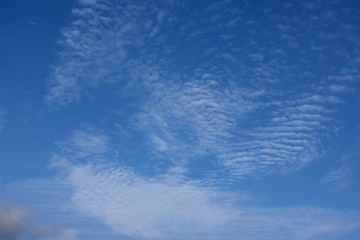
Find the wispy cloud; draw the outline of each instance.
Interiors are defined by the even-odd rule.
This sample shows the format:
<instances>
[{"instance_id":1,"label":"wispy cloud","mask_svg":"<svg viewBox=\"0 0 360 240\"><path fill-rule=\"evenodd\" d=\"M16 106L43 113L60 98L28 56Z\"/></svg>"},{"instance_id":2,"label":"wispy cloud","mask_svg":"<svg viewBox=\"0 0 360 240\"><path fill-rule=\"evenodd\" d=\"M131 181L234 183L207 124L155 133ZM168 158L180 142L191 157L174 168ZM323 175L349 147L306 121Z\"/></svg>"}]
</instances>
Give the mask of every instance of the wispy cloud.
<instances>
[{"instance_id":1,"label":"wispy cloud","mask_svg":"<svg viewBox=\"0 0 360 240\"><path fill-rule=\"evenodd\" d=\"M124 83L125 86L129 77L128 68L129 62L134 59L142 59L142 55L150 56L141 51L147 51L144 47L147 40L151 39L152 43L160 44L162 37L156 34L159 30L160 26L166 22L166 1L164 4L164 9L147 2L148 7L131 1L116 2L101 0L80 0L80 6L72 10L73 18L72 23L62 29L62 36L58 42L61 48L58 54L58 61L53 67L49 82L49 89L45 99L45 104L51 108L62 107L72 103L81 101L82 97L90 92L97 86L109 84Z\"/></svg>"},{"instance_id":2,"label":"wispy cloud","mask_svg":"<svg viewBox=\"0 0 360 240\"><path fill-rule=\"evenodd\" d=\"M67 172L65 182L74 187L75 191L71 199L73 208L102 221L119 234L134 237L142 237L148 239L224 239L265 239L270 235L279 239L311 239L315 236L319 239L331 239L332 235L343 234L359 227L360 223L357 216L350 213L337 212L332 210L301 207L273 209L244 207L234 205L235 200L221 192L203 187L197 183L180 180L171 175L151 179L142 177L131 171L118 166L105 166L90 164L72 164L63 162L60 167Z\"/></svg>"},{"instance_id":3,"label":"wispy cloud","mask_svg":"<svg viewBox=\"0 0 360 240\"><path fill-rule=\"evenodd\" d=\"M79 0L79 3L83 5L90 5L98 3L97 2L97 0Z\"/></svg>"},{"instance_id":4,"label":"wispy cloud","mask_svg":"<svg viewBox=\"0 0 360 240\"><path fill-rule=\"evenodd\" d=\"M155 174L151 176L144 176L137 173L130 167L119 163L119 160L108 158L104 155L107 160L100 163L89 155L80 161L76 158L71 158L73 152L77 152L78 145L72 144L74 150L57 154L52 158L51 166L60 172L59 179L74 190L69 192L70 201L67 205L69 209L97 219L109 226L115 233L135 238L156 239L224 239L267 239L269 235L278 239L333 239L360 228L360 217L354 213L307 207L268 208L260 207L251 207L251 198L238 194L225 192L216 187L207 187L205 183L200 180L195 181L187 178L181 170L173 169L161 174Z\"/></svg>"},{"instance_id":5,"label":"wispy cloud","mask_svg":"<svg viewBox=\"0 0 360 240\"><path fill-rule=\"evenodd\" d=\"M245 141L241 141L237 144L234 144L234 148L232 152L227 152L222 155L224 165L230 168L233 174L241 176L252 172L273 171L292 171L301 168L319 156L321 152L321 143L329 132L329 122L332 119L327 115L333 111L322 103L327 102L326 97L315 97L310 95L307 97L295 98L291 100L285 100L273 103L274 105L268 109L269 113L269 118L262 122L264 126L252 128L243 132L248 136Z\"/></svg>"},{"instance_id":6,"label":"wispy cloud","mask_svg":"<svg viewBox=\"0 0 360 240\"><path fill-rule=\"evenodd\" d=\"M33 26L36 26L37 24L38 23L28 20L27 23Z\"/></svg>"},{"instance_id":7,"label":"wispy cloud","mask_svg":"<svg viewBox=\"0 0 360 240\"><path fill-rule=\"evenodd\" d=\"M116 16L112 16L115 12L109 8L105 1L97 4L97 1L84 0L79 2L85 7L73 9L74 20L71 25L61 30L63 36L59 42L63 49L59 54L59 58L58 62L53 68L53 72L50 78L49 91L45 99L46 104L53 107L60 106L65 106L70 103L80 101L81 95L87 88L101 84L105 82L113 82L123 61L126 56L126 52L124 45L129 41L136 30L130 21L135 17L130 12L124 12ZM122 14L128 15L129 19L121 19ZM86 6L91 5L91 8Z\"/></svg>"},{"instance_id":8,"label":"wispy cloud","mask_svg":"<svg viewBox=\"0 0 360 240\"><path fill-rule=\"evenodd\" d=\"M150 158L138 160L137 165L142 166L149 162L147 174L139 173L127 160L119 158L121 150L110 147L112 139L104 132L85 129L74 131L67 139L56 143L60 150L53 155L51 165L58 173L58 180L71 189L64 194L69 201L67 208L98 220L120 235L137 238L160 239L266 239L334 239L346 232L359 229L359 216L351 212L297 206L284 208L249 207L252 198L221 190L226 183L276 173L289 173L301 169L321 156L327 149L328 140L335 136L338 122L342 118L337 111L345 101L344 93L354 94L359 78L359 59L349 46L355 46L357 37L354 18L347 18L344 10L339 17L329 10L338 6L332 2L313 2L282 4L283 10L275 4L263 9L257 3L238 1L230 5L230 1L208 2L146 1L78 0L70 24L62 29L59 44L58 60L52 67L45 103L48 108L58 108L82 101L85 96L101 97L112 94L119 99L118 110L126 112L126 118L116 116L130 128L127 132L141 135L138 145L145 146L141 151ZM40 238L47 236L70 239L77 238L72 230L58 230L45 226L34 227L30 232L24 230L26 216L22 215L15 221L11 239L25 233ZM320 182L324 185L339 184L346 178L349 169L341 168L328 172ZM8 220L12 212L7 210L2 213ZM0 132L3 124L4 114L0 113ZM105 91L98 95L92 94L100 88ZM340 28L342 21L351 27Z\"/></svg>"},{"instance_id":9,"label":"wispy cloud","mask_svg":"<svg viewBox=\"0 0 360 240\"><path fill-rule=\"evenodd\" d=\"M328 186L332 192L337 192L342 190L348 186L349 186L350 182L348 178L349 175L351 171L350 165L344 164L343 165L336 169L334 169L325 174L320 181L319 184Z\"/></svg>"},{"instance_id":10,"label":"wispy cloud","mask_svg":"<svg viewBox=\"0 0 360 240\"><path fill-rule=\"evenodd\" d=\"M70 154L73 158L77 159L81 159L91 157L93 158L97 156L103 156L104 154L109 152L107 144L108 144L108 138L103 135L94 133L89 130L85 131L79 130L72 133L70 137L65 141L60 141L56 143L61 149L65 153Z\"/></svg>"},{"instance_id":11,"label":"wispy cloud","mask_svg":"<svg viewBox=\"0 0 360 240\"><path fill-rule=\"evenodd\" d=\"M254 174L265 174L273 172L290 172L301 168L320 156L323 149L321 144L335 133L335 126L332 122L336 107L342 100L335 96L328 93L305 92L296 94L280 92L273 92L266 89L257 89L240 87L234 81L222 78L222 75L215 71L209 72L198 71L195 76L184 79L175 78L160 69L156 65L157 73L156 78L149 78L149 73L139 73L139 78L146 76L144 80L151 88L151 93L142 113L138 114L137 126L149 136L149 143L153 145L155 150L169 158L175 157L190 160L189 165L191 170L191 162L202 157L210 157L215 158L219 166L229 170L232 176L241 178ZM163 79L167 79L167 85L163 84ZM147 67L153 69L156 67Z\"/></svg>"},{"instance_id":12,"label":"wispy cloud","mask_svg":"<svg viewBox=\"0 0 360 240\"><path fill-rule=\"evenodd\" d=\"M196 183L186 182L177 182L173 176L165 176L159 179L149 179L138 176L130 170L115 166L105 166L89 164L82 164L76 165L61 163L61 167L66 166L65 170L68 174L65 180L75 188L75 194L72 198L73 205L82 211L103 221L119 234L135 237L166 239L171 236L189 237L193 234L197 235L202 231L207 232L213 227L218 227L230 222L233 213L213 203L218 196L212 196L214 193L196 186Z\"/></svg>"},{"instance_id":13,"label":"wispy cloud","mask_svg":"<svg viewBox=\"0 0 360 240\"><path fill-rule=\"evenodd\" d=\"M144 111L138 116L140 127L151 135L157 135L171 147L166 149L178 154L187 152L191 155L198 154L202 155L206 154L206 150L211 150L214 154L227 146L226 141L233 136L232 132L236 127L237 121L246 113L254 110L258 104L253 101L254 97L244 89L238 88L230 82L228 88L220 89L220 82L217 76L211 74L205 73L197 78L178 82L173 81L168 85L161 85L153 89L152 94L148 103L144 105Z\"/></svg>"},{"instance_id":14,"label":"wispy cloud","mask_svg":"<svg viewBox=\"0 0 360 240\"><path fill-rule=\"evenodd\" d=\"M344 61L352 63L348 69L335 67L333 73L321 73L319 79L328 79L331 84L314 80L314 68L323 69L323 49L317 49L317 67L309 66L314 53L299 50L294 53L293 49L309 49L308 42L312 42L312 46L326 46L336 48L338 52L348 51L327 38L318 40L319 31L323 37L329 35L328 25L312 12L317 8L329 22L340 23L336 17L321 10L321 4L299 5L304 11L295 16L290 16L286 13L276 13L273 8L263 9L264 20L258 19L251 4L235 4L230 9L226 2L215 4L203 3L206 14L191 11L191 5L167 2L150 4L146 6L128 1L117 2L107 1L80 1L80 7L73 9L74 21L62 30L62 37L59 42L63 49L59 54L59 62L54 66L46 101L49 106L63 106L77 101L101 84L112 84L121 95L130 95L134 110L128 118L133 122L133 128L143 133L151 152L174 165L191 169L191 164L201 161L208 161L230 173L230 177L239 178L276 172L289 172L300 169L320 156L324 150L324 143L332 136L336 118L335 109L344 101L337 96L352 88L341 81L356 78L354 61L343 55ZM240 37L227 33L229 27L236 24L249 32ZM317 27L307 23L308 14L319 21ZM261 38L256 37L255 23L265 28L260 34ZM226 44L219 44L207 36L219 36ZM266 48L262 47L262 37L268 39ZM250 21L239 21L239 12L245 18ZM178 39L187 39L184 48ZM182 11L186 11L187 21L183 20ZM191 18L196 18L200 25L195 25ZM264 24L266 20L275 24ZM228 14L215 14L224 11ZM348 39L349 34L342 36ZM224 58L232 60L227 62Z\"/></svg>"},{"instance_id":15,"label":"wispy cloud","mask_svg":"<svg viewBox=\"0 0 360 240\"><path fill-rule=\"evenodd\" d=\"M329 91L336 92L342 92L344 93L349 92L354 90L348 86L345 85L333 84L331 85L330 85L329 89L331 90Z\"/></svg>"}]
</instances>

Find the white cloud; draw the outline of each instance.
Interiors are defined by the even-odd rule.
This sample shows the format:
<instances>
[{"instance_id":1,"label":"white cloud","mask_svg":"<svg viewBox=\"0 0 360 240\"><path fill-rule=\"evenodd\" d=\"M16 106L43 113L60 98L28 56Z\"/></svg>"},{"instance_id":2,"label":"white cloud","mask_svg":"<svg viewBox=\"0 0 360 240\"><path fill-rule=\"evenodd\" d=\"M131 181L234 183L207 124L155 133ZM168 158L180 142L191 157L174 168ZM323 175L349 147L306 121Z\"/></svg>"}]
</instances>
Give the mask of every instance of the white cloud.
<instances>
[{"instance_id":1,"label":"white cloud","mask_svg":"<svg viewBox=\"0 0 360 240\"><path fill-rule=\"evenodd\" d=\"M352 89L345 85L333 84L331 84L329 88L331 90L329 91L336 92L348 92L352 90Z\"/></svg>"},{"instance_id":2,"label":"white cloud","mask_svg":"<svg viewBox=\"0 0 360 240\"><path fill-rule=\"evenodd\" d=\"M329 78L330 80L334 80L338 82L353 82L355 80L353 75L330 75Z\"/></svg>"},{"instance_id":3,"label":"white cloud","mask_svg":"<svg viewBox=\"0 0 360 240\"><path fill-rule=\"evenodd\" d=\"M63 49L58 54L59 58L58 62L54 65L49 84L49 91L45 98L45 103L51 107L56 107L65 106L71 103L80 101L84 91L100 84L112 82L116 81L122 63L127 54L124 46L134 33L134 29L131 24L132 19L122 19L122 14L127 14L123 11L118 15L111 18L107 16L113 14L114 10L107 5L106 1L102 1L102 5L95 4L97 1L85 0L80 2L87 5L82 8L73 9L73 13L75 20L67 27L62 30L62 37L59 42ZM90 8L93 4L94 9ZM111 24L112 28L107 27Z\"/></svg>"},{"instance_id":4,"label":"white cloud","mask_svg":"<svg viewBox=\"0 0 360 240\"><path fill-rule=\"evenodd\" d=\"M64 106L70 103L79 101L80 95L81 87L78 85L77 80L70 76L61 76L57 77L55 76L56 80L53 85L50 89L45 101L48 103L51 103L56 102L56 105ZM61 69L56 69L54 75L61 71ZM59 75L63 75L62 73L59 73Z\"/></svg>"},{"instance_id":5,"label":"white cloud","mask_svg":"<svg viewBox=\"0 0 360 240\"><path fill-rule=\"evenodd\" d=\"M161 25L165 24L167 16L166 9L162 9L154 4L150 3L140 5L131 1L123 1L119 2L113 1L79 0L81 7L72 9L72 13L74 18L73 22L61 30L62 36L58 42L60 45L61 49L58 53L58 60L53 67L49 82L48 92L45 98L45 102L50 108L58 107L62 107L75 102L79 102L86 93L91 92L96 86L107 84L115 84L121 82L127 83L128 78L129 64L134 57L140 55L145 57L137 57L140 59L150 57L141 52L146 45L144 41L151 39L157 44L160 44L163 37L158 34Z\"/></svg>"},{"instance_id":6,"label":"white cloud","mask_svg":"<svg viewBox=\"0 0 360 240\"><path fill-rule=\"evenodd\" d=\"M61 148L63 152L69 153L75 158L85 158L90 156L93 157L97 155L101 155L108 152L108 137L100 134L96 134L88 131L82 130L77 130L79 131L74 131L66 141L61 141L57 143Z\"/></svg>"},{"instance_id":7,"label":"white cloud","mask_svg":"<svg viewBox=\"0 0 360 240\"><path fill-rule=\"evenodd\" d=\"M343 165L326 173L321 179L319 183L321 185L325 185L329 187L330 187L330 191L335 192L341 191L342 190L347 187L350 183L348 179L348 174L349 176L351 170L349 166L350 165L344 164Z\"/></svg>"},{"instance_id":8,"label":"white cloud","mask_svg":"<svg viewBox=\"0 0 360 240\"><path fill-rule=\"evenodd\" d=\"M166 76L166 73L159 70L157 76L163 76L160 78L155 78L152 83L148 83L152 88L151 94L148 101L143 105L143 111L137 117L137 127L149 135L151 139L151 144L155 144L157 149L167 150L168 154L175 157L175 155L187 158L193 158L206 154L206 150L210 150L216 154L220 151L224 151L230 147L229 138L235 137L238 120L247 113L252 111L259 105L252 100L264 94L264 93L255 94L244 89L239 88L230 81L227 88L221 89L217 87L220 81L219 77L213 74L199 73L199 77L194 79L181 81ZM150 75L147 72L139 74L139 78ZM166 77L168 84L161 84ZM147 78L143 80L151 81ZM142 69L146 69L145 65ZM150 71L155 68L153 66Z\"/></svg>"},{"instance_id":9,"label":"white cloud","mask_svg":"<svg viewBox=\"0 0 360 240\"><path fill-rule=\"evenodd\" d=\"M65 105L80 100L84 92L89 91L100 84L122 82L123 90L116 89L122 94L132 95L135 116L130 116L134 129L141 131L155 155L180 166L187 162L191 169L191 163L208 156L208 150L211 151L212 164L225 169L239 177L300 169L318 157L323 149L323 144L331 134L333 127L333 114L337 104L344 103L333 90L340 87L311 86L307 83L297 83L298 76L305 72L308 78L315 76L310 70L307 62L310 58L301 52L288 54L288 47L301 46L303 41L295 37L303 25L293 19L285 18L283 24L277 26L274 33L268 29L263 30L268 34L270 53L259 47L262 43L252 36L248 46L239 44L245 39L250 39L251 34L227 39L230 45L214 47L208 45L202 49L203 35L229 36L223 32L224 24L236 19L232 24L247 24L238 20L238 15L230 10L228 18L218 15L211 20L218 23L205 29L190 24L184 24L182 19L172 7L181 7L166 3L160 6L156 4L140 5L127 1L114 2L110 1L99 1L95 4L73 9L75 20L67 27L62 30L63 37L60 42L64 49L59 54L59 62L55 66L46 102L51 105ZM173 39L183 39L190 41L184 54L188 54L195 50L212 53L204 59L199 57L194 65L178 59L174 49L178 49L178 42ZM254 19L251 24L261 24L261 20L244 9L251 8L251 4L236 4L234 11L244 11L244 19ZM226 2L205 7L210 11L229 10ZM195 16L205 22L209 22L206 16L189 11L189 19ZM101 152L101 145L94 140L92 150ZM344 74L332 75L335 81L340 81L339 76L351 76ZM221 58L236 60L226 63ZM175 32L161 31L171 29L176 28ZM289 91L299 87L297 93ZM281 16L270 15L274 20ZM81 1L85 4L95 2L91 1ZM191 56L182 56L190 61ZM278 34L280 30L288 33ZM186 9L186 3L180 9ZM78 156L83 155L79 149ZM245 46L247 50L241 53ZM183 64L176 64L179 60Z\"/></svg>"},{"instance_id":10,"label":"white cloud","mask_svg":"<svg viewBox=\"0 0 360 240\"><path fill-rule=\"evenodd\" d=\"M334 127L333 121L336 105L344 101L334 94L342 92L356 77L356 68L339 72L337 66L324 67L322 58L335 59L323 54L323 49L341 50L339 46L335 48L329 42L338 35L331 34L319 23L315 32L301 14L290 17L273 14L273 9L262 10L263 17L259 19L250 3L238 4L230 10L226 2L204 7L204 11L193 11L185 4L173 4L179 7L172 12L164 2L139 4L132 1L79 0L81 7L72 10L74 21L62 31L62 37L59 42L63 49L59 53L59 59L53 68L45 101L50 107L63 106L80 101L84 94L103 84L118 83L127 90L119 92L135 96L136 102L132 102L136 116L129 116L135 129L143 133L155 155L154 161L170 161L161 171L162 175L142 176L124 166L107 163L117 158L115 151L108 147L109 138L103 134L76 130L68 140L58 143L63 152L54 155L52 166L62 171L61 178L74 188L72 203L75 208L104 222L115 231L123 235L165 239L171 238L216 239L265 239L270 235L277 239L310 239L319 234L338 232L345 226L356 227L359 219L347 222L345 213L322 209L304 208L269 209L261 208L242 208L233 203L234 199L216 189L204 187L202 182L193 182L184 176L199 161L216 167L219 172L226 172L230 181L239 178L300 169L321 155L323 146ZM310 87L309 81L315 76L323 77L321 69L331 69L329 80L338 83L330 85L322 83ZM333 182L342 174L335 172L327 175L322 182ZM310 42L319 58L314 61L314 56L300 49L307 49ZM230 35L224 25L242 30L242 34ZM219 36L227 44L220 44L207 36ZM316 4L307 5L306 12L316 8ZM330 41L316 42L313 35ZM320 17L312 14L312 20L322 21ZM298 81L303 72L303 77L310 80ZM318 69L321 74L315 74L313 69ZM265 25L272 28L257 29ZM334 23L327 19L329 27ZM227 14L212 14L223 11ZM203 27L212 21L210 27Z\"/></svg>"},{"instance_id":11,"label":"white cloud","mask_svg":"<svg viewBox=\"0 0 360 240\"><path fill-rule=\"evenodd\" d=\"M183 159L178 163L183 166L185 158L190 170L192 162L207 155L210 149L211 157L216 159L218 166L229 171L231 177L240 178L277 172L290 172L300 169L319 157L323 149L322 143L334 135L333 115L336 111L336 105L343 102L337 97L332 95L308 92L295 94L280 92L276 93L262 89L242 88L232 80L232 74L226 79L218 72L209 70L205 72L201 69L184 79L167 73L161 65L147 64L137 67L133 78L149 87L150 92L147 101L143 103L143 111L137 115L136 127L148 135L150 145L165 159Z\"/></svg>"},{"instance_id":12,"label":"white cloud","mask_svg":"<svg viewBox=\"0 0 360 240\"><path fill-rule=\"evenodd\" d=\"M195 234L198 230L207 231L213 227L225 224L232 218L232 213L216 205L211 203L213 197L208 190L197 187L195 183L168 183L165 175L165 179L148 179L138 176L131 171L118 167L97 166L90 164L84 165L67 165L68 176L65 180L75 188L75 194L72 198L72 202L75 207L86 213L102 220L114 230L120 234L136 237L155 238L161 239L182 234L190 231ZM173 181L172 176L168 178Z\"/></svg>"},{"instance_id":13,"label":"white cloud","mask_svg":"<svg viewBox=\"0 0 360 240\"><path fill-rule=\"evenodd\" d=\"M168 143L164 141L164 140L159 137L155 135L154 134L151 138L154 145L156 146L157 150L161 151L165 151L169 150L169 148Z\"/></svg>"},{"instance_id":14,"label":"white cloud","mask_svg":"<svg viewBox=\"0 0 360 240\"><path fill-rule=\"evenodd\" d=\"M330 114L333 112L324 102L326 97L316 95L305 99L301 96L294 96L291 100L287 100L276 101L264 107L259 108L269 112L272 117L258 122L264 125L255 127L243 132L247 136L246 140L239 139L238 143L233 144L233 149L220 155L220 158L224 165L235 175L241 178L247 175L261 173L282 172L280 171L290 172L301 168L321 155L321 142L326 140L325 136L331 135L330 128L332 119Z\"/></svg>"},{"instance_id":15,"label":"white cloud","mask_svg":"<svg viewBox=\"0 0 360 240\"><path fill-rule=\"evenodd\" d=\"M201 182L193 182L176 177L176 175L168 174L152 178L139 176L133 171L117 165L101 165L89 163L75 164L68 162L61 167L67 174L63 180L74 188L74 194L71 198L72 209L96 218L103 222L118 234L136 238L155 239L244 239L250 240L265 239L293 239L297 240L314 239L334 239L360 227L359 217L355 213L305 207L271 208L243 207L236 203L235 195L224 194L218 190L201 186Z\"/></svg>"},{"instance_id":16,"label":"white cloud","mask_svg":"<svg viewBox=\"0 0 360 240\"><path fill-rule=\"evenodd\" d=\"M64 154L57 154L52 160L51 166L60 172L58 179L71 188L63 198L71 200L67 204L67 210L79 212L85 216L97 219L105 224L115 233L138 239L213 239L244 239L249 240L272 239L292 239L296 240L325 239L334 239L360 228L360 217L356 213L300 206L279 208L251 207L251 198L240 194L224 192L214 187L209 187L207 180L201 180L193 181L185 176L187 170L180 167L172 168L161 174L141 175L123 164L115 163L119 160L110 157L104 152L100 154L105 161L100 163L90 154L81 161L77 161L72 155L79 146L72 142L73 151L68 151ZM254 168L259 166L252 164L234 169L234 171L248 171L245 167Z\"/></svg>"}]
</instances>

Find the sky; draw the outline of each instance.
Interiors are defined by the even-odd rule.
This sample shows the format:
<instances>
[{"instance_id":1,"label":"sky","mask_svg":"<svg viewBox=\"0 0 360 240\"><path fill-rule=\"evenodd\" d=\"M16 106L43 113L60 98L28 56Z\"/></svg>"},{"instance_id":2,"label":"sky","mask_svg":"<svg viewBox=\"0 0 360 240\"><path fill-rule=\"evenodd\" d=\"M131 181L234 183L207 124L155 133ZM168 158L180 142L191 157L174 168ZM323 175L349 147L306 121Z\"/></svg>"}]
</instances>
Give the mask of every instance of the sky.
<instances>
[{"instance_id":1,"label":"sky","mask_svg":"<svg viewBox=\"0 0 360 240\"><path fill-rule=\"evenodd\" d=\"M360 2L352 0L272 1L157 0L151 1L128 0L2 0L0 7L0 240L289 240L358 240L360 235L360 99Z\"/></svg>"}]
</instances>

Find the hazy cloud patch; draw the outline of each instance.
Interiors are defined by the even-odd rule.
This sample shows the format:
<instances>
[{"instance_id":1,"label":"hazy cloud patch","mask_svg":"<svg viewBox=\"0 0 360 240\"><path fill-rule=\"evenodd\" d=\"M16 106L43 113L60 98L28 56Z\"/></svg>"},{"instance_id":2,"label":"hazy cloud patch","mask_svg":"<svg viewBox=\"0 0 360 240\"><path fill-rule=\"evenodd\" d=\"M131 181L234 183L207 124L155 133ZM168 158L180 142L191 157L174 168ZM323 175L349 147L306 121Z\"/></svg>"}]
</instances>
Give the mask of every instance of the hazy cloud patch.
<instances>
[{"instance_id":1,"label":"hazy cloud patch","mask_svg":"<svg viewBox=\"0 0 360 240\"><path fill-rule=\"evenodd\" d=\"M35 226L31 224L31 213L29 210L19 206L15 206L5 202L0 202L0 240L15 240L22 239L22 237L29 237L35 240L77 240L76 231L72 229L66 229L58 228L51 226L39 225L35 225Z\"/></svg>"},{"instance_id":2,"label":"hazy cloud patch","mask_svg":"<svg viewBox=\"0 0 360 240\"><path fill-rule=\"evenodd\" d=\"M13 240L17 239L26 232L26 221L29 216L30 216L30 212L27 210L23 208L12 206L6 203L0 203L0 239L3 240Z\"/></svg>"},{"instance_id":3,"label":"hazy cloud patch","mask_svg":"<svg viewBox=\"0 0 360 240\"><path fill-rule=\"evenodd\" d=\"M83 5L92 5L97 3L97 0L79 0L79 3Z\"/></svg>"}]
</instances>

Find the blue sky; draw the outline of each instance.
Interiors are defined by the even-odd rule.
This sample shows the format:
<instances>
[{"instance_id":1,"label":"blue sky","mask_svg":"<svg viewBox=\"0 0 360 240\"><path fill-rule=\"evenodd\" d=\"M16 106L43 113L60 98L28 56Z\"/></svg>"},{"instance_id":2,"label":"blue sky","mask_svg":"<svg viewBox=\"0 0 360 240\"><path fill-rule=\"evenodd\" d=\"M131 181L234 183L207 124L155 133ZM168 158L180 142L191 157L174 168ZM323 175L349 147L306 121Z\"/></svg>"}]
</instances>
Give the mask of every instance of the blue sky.
<instances>
[{"instance_id":1,"label":"blue sky","mask_svg":"<svg viewBox=\"0 0 360 240\"><path fill-rule=\"evenodd\" d=\"M99 239L117 240L176 239L304 240L359 239L360 233L360 163L359 87L360 75L360 4L352 0L310 1L181 1L174 0L142 1L88 0L46 1L4 0L0 5L0 239L92 240Z\"/></svg>"}]
</instances>

